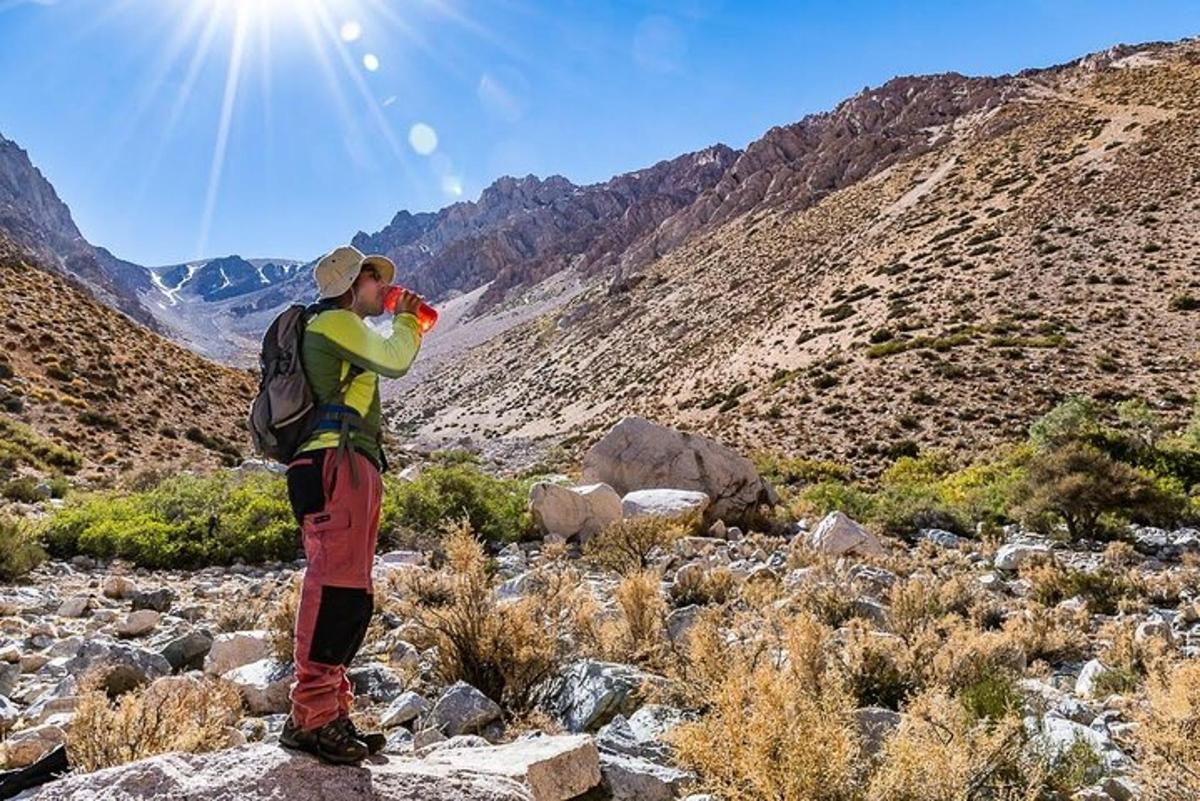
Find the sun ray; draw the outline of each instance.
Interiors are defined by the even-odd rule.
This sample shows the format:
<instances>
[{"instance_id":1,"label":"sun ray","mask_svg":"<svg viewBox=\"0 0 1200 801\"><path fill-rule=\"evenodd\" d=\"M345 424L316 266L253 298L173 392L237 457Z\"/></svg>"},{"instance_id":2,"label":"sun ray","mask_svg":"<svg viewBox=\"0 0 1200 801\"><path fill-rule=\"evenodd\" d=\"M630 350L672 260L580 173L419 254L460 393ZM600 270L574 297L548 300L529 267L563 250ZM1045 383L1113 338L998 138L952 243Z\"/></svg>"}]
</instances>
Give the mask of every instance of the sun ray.
<instances>
[{"instance_id":1,"label":"sun ray","mask_svg":"<svg viewBox=\"0 0 1200 801\"><path fill-rule=\"evenodd\" d=\"M344 44L341 40L336 27L323 5L317 4L314 9L319 21L345 68L351 83L358 92L379 129L381 134L401 164L407 164L407 154L392 130L378 102L366 83Z\"/></svg>"},{"instance_id":2,"label":"sun ray","mask_svg":"<svg viewBox=\"0 0 1200 801\"><path fill-rule=\"evenodd\" d=\"M184 79L160 134L155 139L155 147L142 172L142 176L134 195L134 205L139 205L148 187L149 182L155 174L182 114L189 102L193 91L219 28L221 20L217 14L210 14L188 65Z\"/></svg>"},{"instance_id":3,"label":"sun ray","mask_svg":"<svg viewBox=\"0 0 1200 801\"><path fill-rule=\"evenodd\" d=\"M223 168L239 82L245 41L249 24L249 11L243 7L238 7L234 34L217 132L201 224L195 257L202 258L206 250Z\"/></svg>"}]
</instances>

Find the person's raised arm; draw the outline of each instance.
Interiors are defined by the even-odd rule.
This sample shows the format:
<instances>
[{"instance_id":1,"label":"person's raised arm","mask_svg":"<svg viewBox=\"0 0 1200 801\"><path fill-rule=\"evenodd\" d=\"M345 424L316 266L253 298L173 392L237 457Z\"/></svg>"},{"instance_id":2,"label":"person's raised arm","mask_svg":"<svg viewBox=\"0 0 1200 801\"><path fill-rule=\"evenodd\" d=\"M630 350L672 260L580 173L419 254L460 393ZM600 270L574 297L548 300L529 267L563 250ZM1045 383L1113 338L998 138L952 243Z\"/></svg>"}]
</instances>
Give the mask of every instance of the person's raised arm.
<instances>
[{"instance_id":1,"label":"person's raised arm","mask_svg":"<svg viewBox=\"0 0 1200 801\"><path fill-rule=\"evenodd\" d=\"M328 327L323 326L320 333L326 338L340 358L365 370L374 372L386 378L398 378L406 373L418 353L422 341L416 316L407 312L397 313L393 318L391 336L383 337L369 327L355 313L348 311L340 311L333 314Z\"/></svg>"}]
</instances>

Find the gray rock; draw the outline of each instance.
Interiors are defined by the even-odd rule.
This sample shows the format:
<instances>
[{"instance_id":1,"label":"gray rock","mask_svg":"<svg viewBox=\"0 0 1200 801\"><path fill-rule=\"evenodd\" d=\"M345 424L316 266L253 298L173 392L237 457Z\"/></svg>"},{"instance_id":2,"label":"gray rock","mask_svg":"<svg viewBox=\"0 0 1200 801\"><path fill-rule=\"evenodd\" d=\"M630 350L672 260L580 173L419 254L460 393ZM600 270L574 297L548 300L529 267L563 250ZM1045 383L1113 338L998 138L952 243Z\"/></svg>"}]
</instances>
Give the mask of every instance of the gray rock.
<instances>
[{"instance_id":1,"label":"gray rock","mask_svg":"<svg viewBox=\"0 0 1200 801\"><path fill-rule=\"evenodd\" d=\"M711 501L706 493L698 491L661 488L653 488L630 491L621 498L621 514L625 518L655 517L669 519L686 519L693 515L702 516Z\"/></svg>"},{"instance_id":2,"label":"gray rock","mask_svg":"<svg viewBox=\"0 0 1200 801\"><path fill-rule=\"evenodd\" d=\"M137 799L141 801L172 801L185 798L189 801L280 801L388 801L392 799L421 799L425 801L532 801L529 785L496 771L397 759L351 767L328 765L309 755L285 750L265 743L256 743L204 754L170 753L88 774L74 774L42 787L37 801L95 801L99 799Z\"/></svg>"},{"instance_id":3,"label":"gray rock","mask_svg":"<svg viewBox=\"0 0 1200 801\"><path fill-rule=\"evenodd\" d=\"M0 662L0 695L5 696L11 695L21 674L21 666L17 663Z\"/></svg>"},{"instance_id":4,"label":"gray rock","mask_svg":"<svg viewBox=\"0 0 1200 801\"><path fill-rule=\"evenodd\" d=\"M435 703L426 720L427 726L434 728L449 737L470 733L478 732L494 721L499 720L502 715L502 710L496 703L472 686L460 680L445 690Z\"/></svg>"},{"instance_id":5,"label":"gray rock","mask_svg":"<svg viewBox=\"0 0 1200 801\"><path fill-rule=\"evenodd\" d=\"M999 548L993 560L993 566L1000 570L1015 571L1025 562L1037 556L1048 556L1052 550L1046 545L1038 543L1018 542L1004 545Z\"/></svg>"},{"instance_id":6,"label":"gray rock","mask_svg":"<svg viewBox=\"0 0 1200 801\"><path fill-rule=\"evenodd\" d=\"M188 633L172 640L165 645L160 653L168 662L174 671L198 670L203 668L204 660L211 649L213 644L213 637L206 630L200 629Z\"/></svg>"},{"instance_id":7,"label":"gray rock","mask_svg":"<svg viewBox=\"0 0 1200 801\"><path fill-rule=\"evenodd\" d=\"M378 703L385 703L390 702L396 698L404 691L404 687L396 675L384 665L375 663L353 668L347 671L347 677L351 683L355 694L369 697L371 701Z\"/></svg>"},{"instance_id":8,"label":"gray rock","mask_svg":"<svg viewBox=\"0 0 1200 801\"><path fill-rule=\"evenodd\" d=\"M0 747L0 763L10 768L17 768L29 766L56 747L66 742L65 732L59 725L46 724L11 733Z\"/></svg>"},{"instance_id":9,"label":"gray rock","mask_svg":"<svg viewBox=\"0 0 1200 801\"><path fill-rule=\"evenodd\" d=\"M643 684L661 682L662 678L627 665L587 660L582 660L572 664L559 676L548 681L538 692L542 707L559 721L570 732L594 731L618 714L631 714L638 706Z\"/></svg>"},{"instance_id":10,"label":"gray rock","mask_svg":"<svg viewBox=\"0 0 1200 801\"><path fill-rule=\"evenodd\" d=\"M899 727L901 720L900 714L892 710L881 707L865 707L855 710L854 715L855 722L861 741L864 753L868 758L877 756L881 751L888 736Z\"/></svg>"},{"instance_id":11,"label":"gray rock","mask_svg":"<svg viewBox=\"0 0 1200 801\"><path fill-rule=\"evenodd\" d=\"M209 652L205 658L204 670L211 674L220 675L243 665L271 656L270 634L262 630L245 631L219 634L214 638Z\"/></svg>"},{"instance_id":12,"label":"gray rock","mask_svg":"<svg viewBox=\"0 0 1200 801\"><path fill-rule=\"evenodd\" d=\"M529 509L536 525L544 536L562 541L577 539L581 542L586 541L612 523L622 519L622 499L612 487L602 482L573 487L568 487L549 482L537 482L529 490Z\"/></svg>"},{"instance_id":13,"label":"gray rock","mask_svg":"<svg viewBox=\"0 0 1200 801\"><path fill-rule=\"evenodd\" d=\"M670 801L681 796L696 780L695 775L682 770L629 756L601 752L600 769L606 787L611 794L613 801Z\"/></svg>"},{"instance_id":14,"label":"gray rock","mask_svg":"<svg viewBox=\"0 0 1200 801\"><path fill-rule=\"evenodd\" d=\"M835 511L826 516L804 539L808 545L819 552L832 556L839 556L850 554L865 556L880 556L886 553L878 539L861 525L840 511Z\"/></svg>"},{"instance_id":15,"label":"gray rock","mask_svg":"<svg viewBox=\"0 0 1200 801\"><path fill-rule=\"evenodd\" d=\"M59 607L57 611L58 616L69 618L80 618L85 616L90 609L91 599L89 595L77 595L65 600Z\"/></svg>"},{"instance_id":16,"label":"gray rock","mask_svg":"<svg viewBox=\"0 0 1200 801\"><path fill-rule=\"evenodd\" d=\"M118 623L116 630L118 636L125 638L133 638L145 635L154 629L158 624L162 614L152 609L140 609L130 613L125 619Z\"/></svg>"},{"instance_id":17,"label":"gray rock","mask_svg":"<svg viewBox=\"0 0 1200 801\"><path fill-rule=\"evenodd\" d=\"M246 707L252 714L259 715L275 714L288 712L290 708L289 692L294 678L293 664L289 663L280 663L269 657L237 668L224 674L222 678L234 685L241 695Z\"/></svg>"},{"instance_id":18,"label":"gray rock","mask_svg":"<svg viewBox=\"0 0 1200 801\"><path fill-rule=\"evenodd\" d=\"M667 616L666 627L668 638L674 644L681 646L686 646L690 632L698 620L704 608L694 603L674 610Z\"/></svg>"},{"instance_id":19,"label":"gray rock","mask_svg":"<svg viewBox=\"0 0 1200 801\"><path fill-rule=\"evenodd\" d=\"M919 533L920 538L927 541L944 548L954 548L958 546L961 540L959 536L951 532L940 529L932 528L934 529L922 529Z\"/></svg>"},{"instance_id":20,"label":"gray rock","mask_svg":"<svg viewBox=\"0 0 1200 801\"><path fill-rule=\"evenodd\" d=\"M430 709L430 702L423 696L415 692L409 691L403 693L395 699L383 713L380 718L380 725L386 729L401 726L413 720Z\"/></svg>"},{"instance_id":21,"label":"gray rock","mask_svg":"<svg viewBox=\"0 0 1200 801\"><path fill-rule=\"evenodd\" d=\"M175 599L175 593L169 588L164 587L157 590L135 592L132 596L132 610L150 609L162 613L168 612Z\"/></svg>"},{"instance_id":22,"label":"gray rock","mask_svg":"<svg viewBox=\"0 0 1200 801\"><path fill-rule=\"evenodd\" d=\"M3 695L0 695L0 735L6 734L17 722L21 716L21 710L10 699Z\"/></svg>"},{"instance_id":23,"label":"gray rock","mask_svg":"<svg viewBox=\"0 0 1200 801\"><path fill-rule=\"evenodd\" d=\"M84 643L75 657L64 663L68 672L78 676L94 671L101 671L105 677L103 686L110 695L117 695L171 673L171 665L159 654L127 645L94 640Z\"/></svg>"}]
</instances>

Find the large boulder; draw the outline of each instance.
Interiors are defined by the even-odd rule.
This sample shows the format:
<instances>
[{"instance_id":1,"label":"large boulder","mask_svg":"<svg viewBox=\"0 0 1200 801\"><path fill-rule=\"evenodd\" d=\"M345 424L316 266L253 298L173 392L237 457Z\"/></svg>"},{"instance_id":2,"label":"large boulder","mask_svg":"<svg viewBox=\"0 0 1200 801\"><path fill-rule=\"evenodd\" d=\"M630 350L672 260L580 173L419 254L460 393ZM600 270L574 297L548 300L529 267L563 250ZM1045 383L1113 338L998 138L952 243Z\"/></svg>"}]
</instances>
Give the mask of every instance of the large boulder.
<instances>
[{"instance_id":1,"label":"large boulder","mask_svg":"<svg viewBox=\"0 0 1200 801\"><path fill-rule=\"evenodd\" d=\"M608 484L598 483L574 487L567 487L549 482L538 482L529 489L529 508L535 523L544 536L564 540L577 539L581 542L585 542L609 524L622 519L622 503L620 495Z\"/></svg>"},{"instance_id":2,"label":"large boulder","mask_svg":"<svg viewBox=\"0 0 1200 801\"><path fill-rule=\"evenodd\" d=\"M847 554L863 556L883 556L886 552L878 539L858 523L840 511L829 513L807 536L806 541L809 546L822 553L832 556L839 556Z\"/></svg>"},{"instance_id":3,"label":"large boulder","mask_svg":"<svg viewBox=\"0 0 1200 801\"><path fill-rule=\"evenodd\" d=\"M605 482L622 495L640 489L670 488L692 490L705 493L712 501L705 514L706 524L721 519L728 523L754 522L761 504L774 504L779 500L775 490L760 476L750 460L714 440L665 427L638 417L626 417L589 450L583 461L583 480L589 482Z\"/></svg>"},{"instance_id":4,"label":"large boulder","mask_svg":"<svg viewBox=\"0 0 1200 801\"><path fill-rule=\"evenodd\" d=\"M468 767L395 757L358 766L336 766L323 763L314 757L267 744L257 743L205 754L169 753L91 773L72 775L44 786L37 797L41 801L219 801L280 801L394 801L398 799L421 799L425 801L541 801L527 784L498 770L489 772L482 760Z\"/></svg>"},{"instance_id":5,"label":"large boulder","mask_svg":"<svg viewBox=\"0 0 1200 801\"><path fill-rule=\"evenodd\" d=\"M171 673L171 664L159 654L122 644L112 643L101 640L88 640L83 643L76 654L64 664L66 671L73 676L84 676L94 671L103 678L102 685L110 695L117 695Z\"/></svg>"}]
</instances>

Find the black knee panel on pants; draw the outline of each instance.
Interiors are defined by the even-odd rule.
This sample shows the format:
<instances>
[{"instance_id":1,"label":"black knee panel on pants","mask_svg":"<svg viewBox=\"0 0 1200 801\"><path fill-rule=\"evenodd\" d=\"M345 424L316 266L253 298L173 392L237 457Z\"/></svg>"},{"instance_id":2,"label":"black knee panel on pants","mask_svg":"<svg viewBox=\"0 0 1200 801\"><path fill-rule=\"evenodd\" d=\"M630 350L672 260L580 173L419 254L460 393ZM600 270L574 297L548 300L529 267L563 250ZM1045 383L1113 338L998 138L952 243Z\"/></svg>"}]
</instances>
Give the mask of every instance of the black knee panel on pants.
<instances>
[{"instance_id":1,"label":"black knee panel on pants","mask_svg":"<svg viewBox=\"0 0 1200 801\"><path fill-rule=\"evenodd\" d=\"M348 666L363 643L373 610L373 596L364 589L324 586L321 591L320 603L310 649L309 659L314 662L333 665L340 664Z\"/></svg>"}]
</instances>

